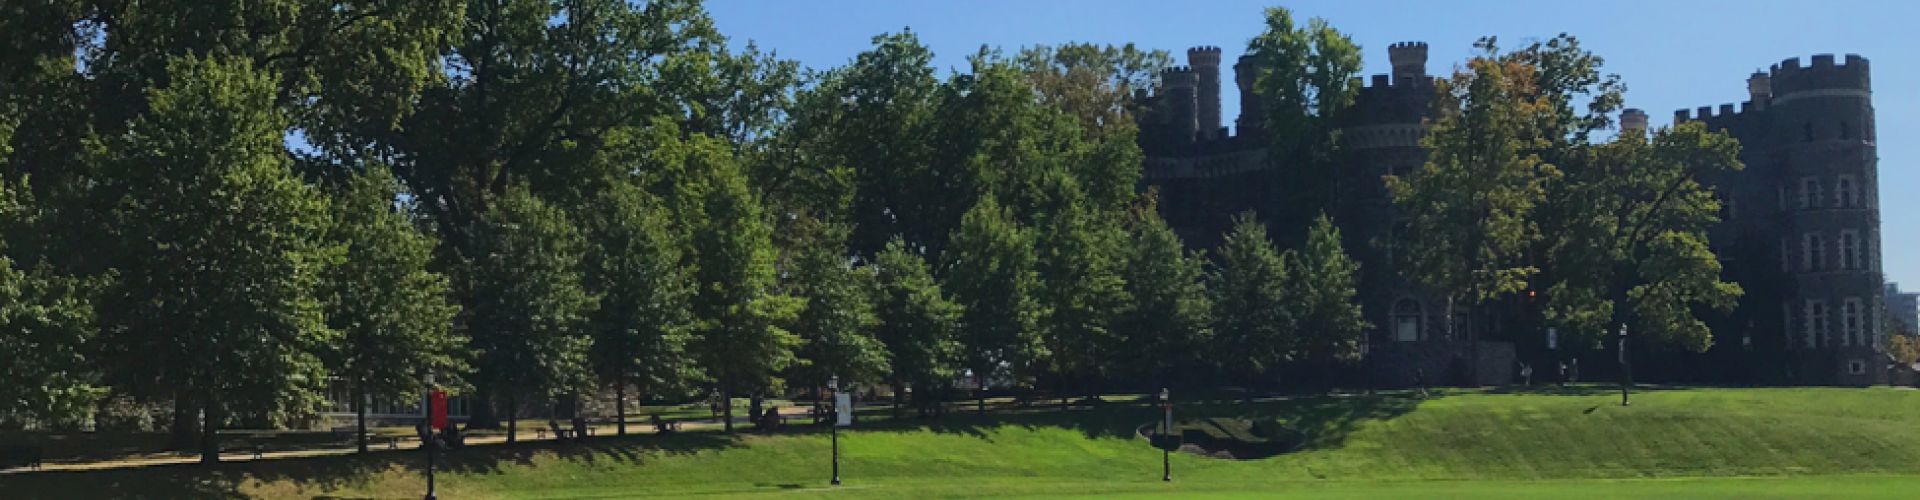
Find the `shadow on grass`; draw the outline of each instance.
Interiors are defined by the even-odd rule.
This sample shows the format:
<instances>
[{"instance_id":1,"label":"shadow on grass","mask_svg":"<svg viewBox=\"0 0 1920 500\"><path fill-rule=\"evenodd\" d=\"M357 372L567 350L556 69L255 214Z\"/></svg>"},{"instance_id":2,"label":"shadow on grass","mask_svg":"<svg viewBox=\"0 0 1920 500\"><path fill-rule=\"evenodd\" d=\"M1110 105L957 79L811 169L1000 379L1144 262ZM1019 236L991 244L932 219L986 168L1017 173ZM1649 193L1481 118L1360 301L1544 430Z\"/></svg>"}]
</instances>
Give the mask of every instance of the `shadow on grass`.
<instances>
[{"instance_id":1,"label":"shadow on grass","mask_svg":"<svg viewBox=\"0 0 1920 500\"><path fill-rule=\"evenodd\" d=\"M397 468L416 474L424 474L426 453L418 449L348 455L227 462L212 466L178 464L91 471L46 471L0 475L0 496L9 499L72 498L181 498L210 499L247 498L241 487L249 481L286 481L328 493L365 483L384 472ZM581 462L641 463L650 454L683 454L739 446L739 438L717 433L691 432L657 436L596 437L574 442L545 441L476 446L440 453L437 470L464 473L499 473L508 468L533 468L536 455L551 454L568 461Z\"/></svg>"}]
</instances>

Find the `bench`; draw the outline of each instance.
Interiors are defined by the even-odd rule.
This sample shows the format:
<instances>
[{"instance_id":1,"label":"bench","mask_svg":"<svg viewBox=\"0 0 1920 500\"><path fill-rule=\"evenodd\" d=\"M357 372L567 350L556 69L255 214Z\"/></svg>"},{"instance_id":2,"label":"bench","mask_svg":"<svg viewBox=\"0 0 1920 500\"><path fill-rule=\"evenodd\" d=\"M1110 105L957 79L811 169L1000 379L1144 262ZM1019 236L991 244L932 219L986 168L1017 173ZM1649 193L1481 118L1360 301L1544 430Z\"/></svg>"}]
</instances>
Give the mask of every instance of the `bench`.
<instances>
[{"instance_id":1,"label":"bench","mask_svg":"<svg viewBox=\"0 0 1920 500\"><path fill-rule=\"evenodd\" d=\"M33 470L40 470L43 459L43 450L38 446L19 445L0 448L0 469L19 467L29 467Z\"/></svg>"},{"instance_id":2,"label":"bench","mask_svg":"<svg viewBox=\"0 0 1920 500\"><path fill-rule=\"evenodd\" d=\"M673 421L665 420L656 414L650 416L650 421L654 428L657 434L662 434L670 432L675 432L681 430L681 422L677 421Z\"/></svg>"},{"instance_id":3,"label":"bench","mask_svg":"<svg viewBox=\"0 0 1920 500\"><path fill-rule=\"evenodd\" d=\"M250 454L251 458L257 460L263 458L264 448L262 444L255 442L244 442L238 444L222 447L219 453L243 453Z\"/></svg>"}]
</instances>

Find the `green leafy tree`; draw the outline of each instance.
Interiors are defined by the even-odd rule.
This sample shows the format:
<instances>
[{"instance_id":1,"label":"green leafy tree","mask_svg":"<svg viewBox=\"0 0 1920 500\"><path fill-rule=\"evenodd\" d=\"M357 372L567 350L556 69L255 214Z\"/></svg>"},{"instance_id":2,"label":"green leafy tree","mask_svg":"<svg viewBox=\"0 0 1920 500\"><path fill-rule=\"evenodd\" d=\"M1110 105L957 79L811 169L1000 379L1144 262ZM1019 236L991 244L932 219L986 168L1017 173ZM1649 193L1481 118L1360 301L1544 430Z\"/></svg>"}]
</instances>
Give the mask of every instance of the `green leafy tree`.
<instances>
[{"instance_id":1,"label":"green leafy tree","mask_svg":"<svg viewBox=\"0 0 1920 500\"><path fill-rule=\"evenodd\" d=\"M1292 254L1289 263L1290 295L1295 306L1302 359L1324 371L1330 371L1336 364L1358 360L1362 355L1365 331L1369 326L1356 299L1357 292L1356 283L1360 265L1344 252L1339 230L1330 218L1323 215L1316 219L1308 232L1305 248Z\"/></svg>"},{"instance_id":2,"label":"green leafy tree","mask_svg":"<svg viewBox=\"0 0 1920 500\"><path fill-rule=\"evenodd\" d=\"M738 165L734 163L729 153L713 142L697 141L692 170L704 176L698 202L703 223L693 234L696 288L693 311L700 324L692 350L699 365L714 382L717 393L724 399L725 429L732 432L732 397L736 394L778 389L783 382L779 375L796 361L794 351L802 341L785 327L793 321L804 304L776 290L775 252L770 226Z\"/></svg>"},{"instance_id":3,"label":"green leafy tree","mask_svg":"<svg viewBox=\"0 0 1920 500\"><path fill-rule=\"evenodd\" d=\"M1408 219L1395 256L1411 279L1445 297L1445 326L1448 339L1462 339L1453 316L1459 305L1476 305L1498 296L1521 290L1538 270L1523 255L1541 236L1534 212L1545 196L1547 183L1560 175L1558 169L1542 161L1538 151L1546 144L1535 127L1554 103L1541 95L1534 66L1500 59L1491 39L1475 44L1484 52L1451 78L1437 82L1437 117L1422 144L1431 151L1427 163L1408 177L1388 176L1388 186L1401 213Z\"/></svg>"},{"instance_id":4,"label":"green leafy tree","mask_svg":"<svg viewBox=\"0 0 1920 500\"><path fill-rule=\"evenodd\" d=\"M0 421L18 424L27 419L57 428L75 428L104 390L99 383L99 375L86 353L97 332L91 299L99 284L58 274L47 264L24 266L9 256L8 235L38 227L37 210L28 191L0 179L0 357L10 360L7 370L0 370ZM0 143L4 143L5 130L0 130Z\"/></svg>"},{"instance_id":5,"label":"green leafy tree","mask_svg":"<svg viewBox=\"0 0 1920 500\"><path fill-rule=\"evenodd\" d=\"M1134 198L1144 156L1139 147L1135 90L1151 88L1156 75L1171 64L1171 57L1165 51L1140 49L1131 44L1116 46L1085 43L1069 43L1056 46L1043 45L1022 49L1013 59L1039 97L1038 104L1064 113L1075 120L1084 137L1070 164L1073 175L1086 194L1088 204L1098 211L1119 211Z\"/></svg>"},{"instance_id":6,"label":"green leafy tree","mask_svg":"<svg viewBox=\"0 0 1920 500\"><path fill-rule=\"evenodd\" d=\"M1214 343L1212 355L1223 372L1240 377L1248 383L1248 398L1259 388L1261 376L1281 363L1294 359L1298 344L1295 337L1296 313L1290 306L1286 260L1268 237L1265 225L1250 212L1235 216L1233 228L1215 252L1215 269L1209 277L1207 289L1212 295Z\"/></svg>"},{"instance_id":7,"label":"green leafy tree","mask_svg":"<svg viewBox=\"0 0 1920 500\"><path fill-rule=\"evenodd\" d=\"M1257 130L1263 131L1270 144L1268 160L1285 167L1277 188L1283 193L1280 213L1272 214L1283 229L1283 241L1298 241L1314 215L1332 206L1340 192L1338 168L1342 163L1337 151L1339 130L1361 87L1359 76L1363 67L1359 48L1348 36L1317 17L1299 27L1290 10L1278 6L1265 10L1265 31L1248 42L1248 54L1253 56L1255 87L1261 109Z\"/></svg>"},{"instance_id":8,"label":"green leafy tree","mask_svg":"<svg viewBox=\"0 0 1920 500\"><path fill-rule=\"evenodd\" d=\"M793 294L805 304L792 330L805 342L798 352L801 362L796 368L797 377L813 387L823 387L831 377L838 377L842 384L862 384L879 382L890 370L887 348L874 335L879 322L873 302L874 275L870 268L856 268L846 252L844 230L824 225L813 230L792 271Z\"/></svg>"},{"instance_id":9,"label":"green leafy tree","mask_svg":"<svg viewBox=\"0 0 1920 500\"><path fill-rule=\"evenodd\" d=\"M968 211L950 240L950 247L943 255L945 286L962 307L962 344L965 348L963 365L971 370L977 383L984 385L995 375L1004 375L1018 382L1030 378L1033 368L1046 359L1048 352L1041 334L1041 319L1047 314L1035 295L1039 286L1031 230L1024 228L990 195L986 195ZM978 408L984 412L984 397L982 393Z\"/></svg>"},{"instance_id":10,"label":"green leafy tree","mask_svg":"<svg viewBox=\"0 0 1920 500\"><path fill-rule=\"evenodd\" d=\"M112 306L121 315L105 342L110 352L106 361L122 380L151 379L150 391L170 389L206 414L200 449L204 463L218 461L217 430L230 414L264 414L279 422L314 411L321 400L327 373L319 354L339 337L325 325L323 304L314 294L330 253L319 243L326 226L326 203L320 193L298 180L290 169L282 140L289 121L272 103L279 81L247 61L188 58L168 62L168 85L147 93L151 109L111 144L110 191L119 195L114 211L118 231L131 258L120 267Z\"/></svg>"},{"instance_id":11,"label":"green leafy tree","mask_svg":"<svg viewBox=\"0 0 1920 500\"><path fill-rule=\"evenodd\" d=\"M357 419L359 452L367 451L366 417L369 401L404 401L419 397L427 388L422 375L432 372L441 385L456 385L466 368L465 340L451 331L458 308L452 304L449 279L428 269L436 241L416 228L411 217L397 206L399 183L383 168L375 166L352 178L333 199L327 242L342 247L346 256L325 270L319 295L325 300L328 324L344 337L328 353L330 368L350 387Z\"/></svg>"},{"instance_id":12,"label":"green leafy tree","mask_svg":"<svg viewBox=\"0 0 1920 500\"><path fill-rule=\"evenodd\" d=\"M587 256L587 285L601 300L593 316L592 366L602 382L615 388L617 433L625 435L627 389L632 388L640 395L653 395L684 388L700 379L700 371L686 350L696 326L691 309L692 275L683 265L683 241L672 228L668 212L659 202L629 183L616 182L600 194L596 208L587 216L595 250Z\"/></svg>"},{"instance_id":13,"label":"green leafy tree","mask_svg":"<svg viewBox=\"0 0 1920 500\"><path fill-rule=\"evenodd\" d=\"M508 417L507 440L513 443L517 437L517 415L524 398L569 394L589 386L591 379L589 355L593 339L589 317L596 310L596 299L584 287L582 261L588 245L581 232L560 209L518 188L496 202L481 228L475 231L476 254L464 273L466 293L473 300L467 324L476 358L476 382L493 397L504 398L503 410Z\"/></svg>"},{"instance_id":14,"label":"green leafy tree","mask_svg":"<svg viewBox=\"0 0 1920 500\"><path fill-rule=\"evenodd\" d=\"M1059 377L1064 399L1066 384L1078 383L1091 394L1097 394L1097 383L1108 376L1118 357L1118 335L1115 322L1131 303L1120 269L1120 243L1123 237L1114 219L1087 209L1072 178L1056 171L1048 177L1052 199L1038 216L1040 230L1035 233L1038 255L1036 270L1039 282L1035 295L1044 311L1041 323L1050 356L1052 372Z\"/></svg>"},{"instance_id":15,"label":"green leafy tree","mask_svg":"<svg viewBox=\"0 0 1920 500\"><path fill-rule=\"evenodd\" d=\"M1704 351L1712 344L1711 330L1695 315L1698 308L1731 309L1742 292L1738 285L1721 281L1721 262L1708 246L1707 230L1718 221L1720 204L1713 189L1703 181L1740 169L1738 142L1724 133L1709 132L1697 121L1655 131L1651 139L1640 133L1623 133L1612 141L1589 149L1589 156L1567 163L1565 178L1554 191L1564 207L1581 207L1554 226L1549 265L1558 269L1547 293L1547 319L1566 326L1569 333L1596 343L1620 325L1630 325L1636 339L1674 344L1693 351Z\"/></svg>"},{"instance_id":16,"label":"green leafy tree","mask_svg":"<svg viewBox=\"0 0 1920 500\"><path fill-rule=\"evenodd\" d=\"M1212 345L1211 306L1206 285L1205 256L1188 250L1151 204L1139 209L1126 245L1122 270L1126 293L1133 300L1115 323L1119 339L1117 345L1124 350L1124 364L1136 368L1135 373L1162 386L1183 382L1197 382L1196 373L1212 355L1207 349Z\"/></svg>"},{"instance_id":17,"label":"green leafy tree","mask_svg":"<svg viewBox=\"0 0 1920 500\"><path fill-rule=\"evenodd\" d=\"M912 251L904 240L895 237L876 258L873 265L877 276L875 308L879 323L875 336L886 346L891 361L889 379L896 388L913 387L916 406L924 413L940 404L939 395L944 392L959 373L962 345L958 342L963 308L948 297L933 278L924 258Z\"/></svg>"}]
</instances>

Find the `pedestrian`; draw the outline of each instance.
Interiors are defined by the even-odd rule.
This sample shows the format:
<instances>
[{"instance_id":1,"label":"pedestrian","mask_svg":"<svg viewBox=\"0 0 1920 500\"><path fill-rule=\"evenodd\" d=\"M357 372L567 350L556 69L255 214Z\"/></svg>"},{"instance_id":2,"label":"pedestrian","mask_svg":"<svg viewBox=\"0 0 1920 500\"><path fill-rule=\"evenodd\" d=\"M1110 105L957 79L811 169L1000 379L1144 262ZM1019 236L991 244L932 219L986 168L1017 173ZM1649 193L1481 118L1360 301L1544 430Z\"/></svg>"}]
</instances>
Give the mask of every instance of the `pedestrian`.
<instances>
[{"instance_id":1,"label":"pedestrian","mask_svg":"<svg viewBox=\"0 0 1920 500\"><path fill-rule=\"evenodd\" d=\"M1560 387L1566 387L1568 380L1568 365L1564 360L1558 363L1559 376L1558 380Z\"/></svg>"},{"instance_id":2,"label":"pedestrian","mask_svg":"<svg viewBox=\"0 0 1920 500\"><path fill-rule=\"evenodd\" d=\"M1520 363L1521 368L1520 373L1523 379L1523 385L1529 387L1531 386L1531 376L1533 372L1531 366L1525 363Z\"/></svg>"}]
</instances>

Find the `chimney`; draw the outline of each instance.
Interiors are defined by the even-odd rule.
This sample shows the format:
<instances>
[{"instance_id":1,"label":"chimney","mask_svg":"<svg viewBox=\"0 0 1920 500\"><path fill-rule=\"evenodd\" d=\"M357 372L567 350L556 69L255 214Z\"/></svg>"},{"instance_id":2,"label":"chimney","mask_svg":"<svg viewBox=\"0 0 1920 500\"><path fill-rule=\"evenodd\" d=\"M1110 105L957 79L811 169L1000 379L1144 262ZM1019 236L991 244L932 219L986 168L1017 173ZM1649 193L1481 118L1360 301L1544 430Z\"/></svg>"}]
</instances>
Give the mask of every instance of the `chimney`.
<instances>
[{"instance_id":1,"label":"chimney","mask_svg":"<svg viewBox=\"0 0 1920 500\"><path fill-rule=\"evenodd\" d=\"M1189 64L1197 78L1196 97L1197 110L1196 114L1199 139L1206 140L1218 138L1222 126L1220 93L1221 89L1220 74L1221 48L1212 46L1191 47L1187 52Z\"/></svg>"},{"instance_id":2,"label":"chimney","mask_svg":"<svg viewBox=\"0 0 1920 500\"><path fill-rule=\"evenodd\" d=\"M1627 108L1622 111L1620 117L1620 128L1623 134L1629 131L1634 131L1638 133L1644 134L1647 129L1648 123L1648 117L1646 113L1640 109L1636 108Z\"/></svg>"},{"instance_id":3,"label":"chimney","mask_svg":"<svg viewBox=\"0 0 1920 500\"><path fill-rule=\"evenodd\" d=\"M1771 86L1770 75L1765 72L1756 71L1750 77L1747 82L1751 105L1756 109L1764 109L1770 100L1771 96Z\"/></svg>"},{"instance_id":4,"label":"chimney","mask_svg":"<svg viewBox=\"0 0 1920 500\"><path fill-rule=\"evenodd\" d=\"M1257 136L1262 128L1263 112L1256 88L1257 68L1256 58L1250 54L1239 56L1234 68L1239 96L1239 115L1236 122L1236 135L1243 137Z\"/></svg>"},{"instance_id":5,"label":"chimney","mask_svg":"<svg viewBox=\"0 0 1920 500\"><path fill-rule=\"evenodd\" d=\"M1397 85L1410 80L1419 81L1427 78L1426 65L1428 54L1428 45L1424 42L1398 42L1389 46L1389 57L1392 68L1393 82Z\"/></svg>"}]
</instances>

